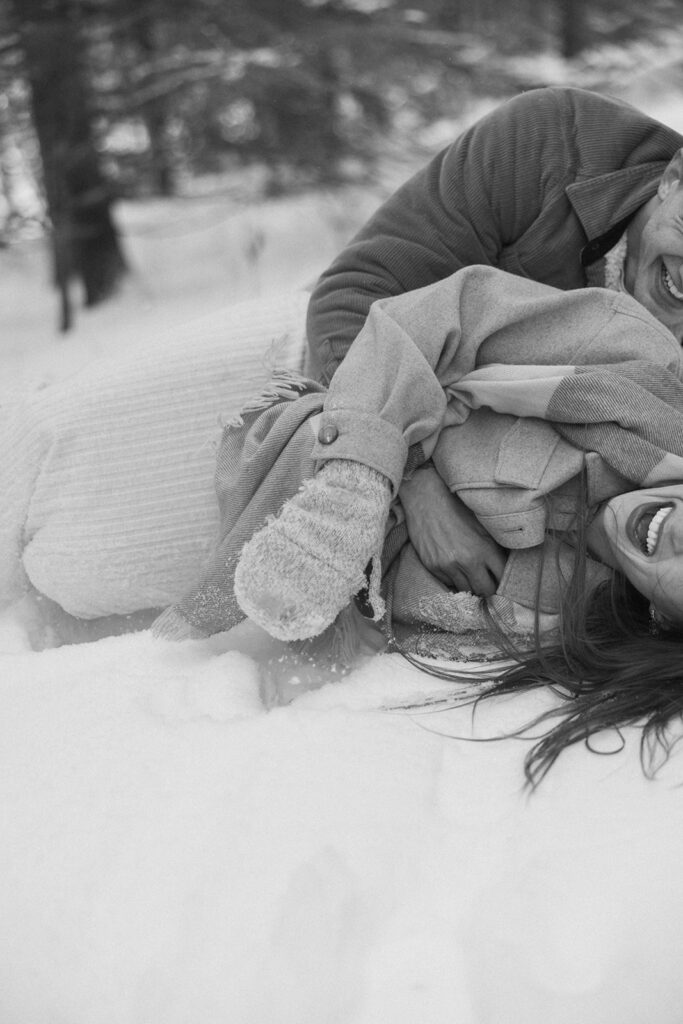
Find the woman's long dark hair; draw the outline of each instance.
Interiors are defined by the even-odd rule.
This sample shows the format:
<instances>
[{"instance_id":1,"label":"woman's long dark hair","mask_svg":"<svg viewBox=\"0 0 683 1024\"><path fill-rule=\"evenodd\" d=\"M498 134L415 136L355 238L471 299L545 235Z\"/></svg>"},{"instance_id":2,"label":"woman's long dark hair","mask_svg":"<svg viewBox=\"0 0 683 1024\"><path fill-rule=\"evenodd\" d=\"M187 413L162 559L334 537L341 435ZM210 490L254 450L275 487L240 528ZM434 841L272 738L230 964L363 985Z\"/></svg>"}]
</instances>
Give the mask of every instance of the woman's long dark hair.
<instances>
[{"instance_id":1,"label":"woman's long dark hair","mask_svg":"<svg viewBox=\"0 0 683 1024\"><path fill-rule=\"evenodd\" d=\"M644 773L651 779L667 759L683 728L677 733L670 727L683 717L683 630L653 630L648 601L619 572L593 590L586 586L586 516L577 516L574 567L562 596L558 631L549 639L540 633L537 614L533 646L522 649L491 620L491 627L505 653L516 662L474 699L473 704L490 697L549 686L558 694L558 704L529 723L526 732L540 725L550 727L528 752L523 766L528 787L535 788L567 747L582 740L590 747L590 738L603 730L642 725L640 752Z\"/></svg>"},{"instance_id":2,"label":"woman's long dark hair","mask_svg":"<svg viewBox=\"0 0 683 1024\"><path fill-rule=\"evenodd\" d=\"M683 715L683 635L677 632L652 633L648 601L619 573L590 594L573 594L576 572L563 605L558 640L549 643L538 636L531 652L514 651L515 663L484 693L485 697L551 685L560 698L558 705L542 714L531 725L548 724L551 728L532 746L523 763L527 783L534 789L566 747L583 740L590 747L590 739L600 731L634 725L642 725L640 748L643 771L651 778L666 760L677 737L669 726Z\"/></svg>"}]
</instances>

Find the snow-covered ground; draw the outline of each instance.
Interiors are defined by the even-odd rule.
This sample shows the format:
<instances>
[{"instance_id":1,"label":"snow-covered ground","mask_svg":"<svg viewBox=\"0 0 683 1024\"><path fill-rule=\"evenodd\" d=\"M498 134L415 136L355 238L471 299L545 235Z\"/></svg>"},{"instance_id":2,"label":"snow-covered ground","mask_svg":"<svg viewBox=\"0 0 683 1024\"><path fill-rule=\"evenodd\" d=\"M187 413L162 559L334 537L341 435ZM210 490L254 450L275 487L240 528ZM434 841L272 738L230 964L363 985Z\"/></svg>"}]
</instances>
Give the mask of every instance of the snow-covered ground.
<instances>
[{"instance_id":1,"label":"snow-covered ground","mask_svg":"<svg viewBox=\"0 0 683 1024\"><path fill-rule=\"evenodd\" d=\"M224 637L172 645L140 633L35 653L16 608L0 617L0 1023L5 1024L430 1024L606 1024L679 1024L683 1002L683 835L680 785L683 760L675 755L656 784L641 777L636 731L628 731L624 750L601 758L579 747L567 753L531 800L522 791L523 740L473 744L466 738L497 736L528 720L541 698L532 696L487 705L473 723L466 709L416 716L384 709L448 689L394 655L376 656L348 676L302 692L286 705L264 703L258 663L264 644L247 626L238 645ZM47 275L37 242L0 253L0 359L4 392L42 386L114 351L137 351L150 335L229 302L307 283L335 251L374 199L307 197L235 214L215 199L130 207L120 212L135 275L120 302L80 316L77 333L66 339L54 334L54 298L37 284ZM617 749L616 737L606 736L604 750Z\"/></svg>"}]
</instances>

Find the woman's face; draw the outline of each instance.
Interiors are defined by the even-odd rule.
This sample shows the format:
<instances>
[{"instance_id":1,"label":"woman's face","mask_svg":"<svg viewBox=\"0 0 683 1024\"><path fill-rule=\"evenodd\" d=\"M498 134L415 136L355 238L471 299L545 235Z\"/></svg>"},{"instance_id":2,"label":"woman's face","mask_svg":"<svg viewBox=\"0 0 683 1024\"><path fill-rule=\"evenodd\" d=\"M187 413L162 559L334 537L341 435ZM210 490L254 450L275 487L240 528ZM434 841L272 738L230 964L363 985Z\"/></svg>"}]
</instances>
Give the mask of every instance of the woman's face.
<instances>
[{"instance_id":1,"label":"woman's face","mask_svg":"<svg viewBox=\"0 0 683 1024\"><path fill-rule=\"evenodd\" d=\"M598 515L604 544L601 553L610 564L621 570L631 583L667 617L677 622L683 622L683 483L667 486L629 492L609 500Z\"/></svg>"}]
</instances>

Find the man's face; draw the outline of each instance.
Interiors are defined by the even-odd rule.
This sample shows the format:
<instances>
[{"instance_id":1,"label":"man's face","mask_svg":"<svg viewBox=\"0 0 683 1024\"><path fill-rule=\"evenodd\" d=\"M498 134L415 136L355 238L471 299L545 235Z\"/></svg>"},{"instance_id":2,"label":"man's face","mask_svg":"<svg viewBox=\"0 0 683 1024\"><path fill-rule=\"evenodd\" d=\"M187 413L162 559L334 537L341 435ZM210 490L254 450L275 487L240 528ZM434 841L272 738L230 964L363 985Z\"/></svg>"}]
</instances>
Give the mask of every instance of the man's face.
<instances>
[{"instance_id":1,"label":"man's face","mask_svg":"<svg viewBox=\"0 0 683 1024\"><path fill-rule=\"evenodd\" d=\"M629 251L626 268L626 286L633 296L667 327L683 344L683 181L683 154L679 152L667 169L660 184L657 196L650 200L635 218L629 230Z\"/></svg>"}]
</instances>

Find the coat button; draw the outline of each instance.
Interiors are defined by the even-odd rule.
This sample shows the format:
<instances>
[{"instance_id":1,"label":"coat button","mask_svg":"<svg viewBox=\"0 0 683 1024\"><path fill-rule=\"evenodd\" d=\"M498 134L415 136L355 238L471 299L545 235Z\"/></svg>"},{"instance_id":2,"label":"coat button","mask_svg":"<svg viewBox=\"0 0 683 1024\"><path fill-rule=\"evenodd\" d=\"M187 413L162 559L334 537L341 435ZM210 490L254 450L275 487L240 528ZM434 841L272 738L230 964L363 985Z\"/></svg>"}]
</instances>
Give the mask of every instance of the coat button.
<instances>
[{"instance_id":1,"label":"coat button","mask_svg":"<svg viewBox=\"0 0 683 1024\"><path fill-rule=\"evenodd\" d=\"M333 443L338 437L338 429L333 425L329 424L322 427L318 435L318 439L319 443L326 445Z\"/></svg>"}]
</instances>

